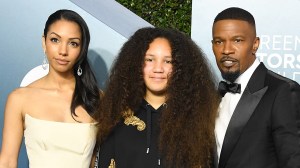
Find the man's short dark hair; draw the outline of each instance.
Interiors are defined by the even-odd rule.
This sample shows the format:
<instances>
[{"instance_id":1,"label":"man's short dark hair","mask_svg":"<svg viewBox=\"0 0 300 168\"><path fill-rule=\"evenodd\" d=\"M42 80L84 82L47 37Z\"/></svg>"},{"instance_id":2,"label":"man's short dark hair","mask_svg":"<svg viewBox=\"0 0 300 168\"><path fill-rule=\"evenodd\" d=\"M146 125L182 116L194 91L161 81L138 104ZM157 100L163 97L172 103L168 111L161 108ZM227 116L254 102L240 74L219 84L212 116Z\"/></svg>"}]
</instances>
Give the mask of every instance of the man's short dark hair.
<instances>
[{"instance_id":1,"label":"man's short dark hair","mask_svg":"<svg viewBox=\"0 0 300 168\"><path fill-rule=\"evenodd\" d=\"M214 23L221 20L226 20L230 19L235 20L240 20L245 21L254 26L255 28L255 20L252 14L249 12L243 9L236 7L231 7L224 10L217 15L214 20Z\"/></svg>"}]
</instances>

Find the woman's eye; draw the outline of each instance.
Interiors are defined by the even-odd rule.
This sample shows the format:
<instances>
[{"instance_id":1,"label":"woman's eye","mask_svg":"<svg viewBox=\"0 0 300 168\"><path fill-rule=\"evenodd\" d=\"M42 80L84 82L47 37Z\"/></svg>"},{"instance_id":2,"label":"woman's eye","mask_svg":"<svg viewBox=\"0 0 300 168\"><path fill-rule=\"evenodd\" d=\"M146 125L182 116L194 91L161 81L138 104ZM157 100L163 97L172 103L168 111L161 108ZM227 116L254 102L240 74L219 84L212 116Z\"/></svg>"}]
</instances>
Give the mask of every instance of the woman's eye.
<instances>
[{"instance_id":1,"label":"woman's eye","mask_svg":"<svg viewBox=\"0 0 300 168\"><path fill-rule=\"evenodd\" d=\"M78 47L80 45L76 42L70 42L70 45L73 47Z\"/></svg>"},{"instance_id":2,"label":"woman's eye","mask_svg":"<svg viewBox=\"0 0 300 168\"><path fill-rule=\"evenodd\" d=\"M56 38L51 38L50 41L56 43L58 43L59 40Z\"/></svg>"}]
</instances>

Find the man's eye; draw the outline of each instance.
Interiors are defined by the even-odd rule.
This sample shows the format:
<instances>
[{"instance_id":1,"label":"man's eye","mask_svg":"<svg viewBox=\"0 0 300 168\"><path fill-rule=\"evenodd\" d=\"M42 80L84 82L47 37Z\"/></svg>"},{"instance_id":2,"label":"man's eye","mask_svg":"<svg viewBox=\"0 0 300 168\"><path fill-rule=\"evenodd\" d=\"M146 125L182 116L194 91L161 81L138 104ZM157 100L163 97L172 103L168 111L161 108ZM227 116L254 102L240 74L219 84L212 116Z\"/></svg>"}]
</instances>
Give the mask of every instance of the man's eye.
<instances>
[{"instance_id":1,"label":"man's eye","mask_svg":"<svg viewBox=\"0 0 300 168\"><path fill-rule=\"evenodd\" d=\"M154 59L146 58L145 61L150 62L154 61L152 60Z\"/></svg>"},{"instance_id":2,"label":"man's eye","mask_svg":"<svg viewBox=\"0 0 300 168\"><path fill-rule=\"evenodd\" d=\"M216 44L221 44L223 42L219 40L214 40L213 43Z\"/></svg>"},{"instance_id":3,"label":"man's eye","mask_svg":"<svg viewBox=\"0 0 300 168\"><path fill-rule=\"evenodd\" d=\"M242 39L235 39L235 43L236 42L238 43L242 41Z\"/></svg>"}]
</instances>

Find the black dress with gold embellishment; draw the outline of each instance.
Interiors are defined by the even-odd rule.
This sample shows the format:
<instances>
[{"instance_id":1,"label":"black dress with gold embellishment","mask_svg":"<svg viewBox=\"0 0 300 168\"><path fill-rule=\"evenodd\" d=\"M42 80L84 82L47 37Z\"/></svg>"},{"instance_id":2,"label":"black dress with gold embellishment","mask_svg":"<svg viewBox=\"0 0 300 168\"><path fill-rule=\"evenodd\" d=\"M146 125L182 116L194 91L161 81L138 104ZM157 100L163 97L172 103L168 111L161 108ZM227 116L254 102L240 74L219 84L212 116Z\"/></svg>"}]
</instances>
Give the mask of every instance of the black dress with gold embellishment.
<instances>
[{"instance_id":1,"label":"black dress with gold embellishment","mask_svg":"<svg viewBox=\"0 0 300 168\"><path fill-rule=\"evenodd\" d=\"M118 124L104 143L100 146L100 150L98 164L98 168L152 168L163 167L161 161L161 157L158 148L159 124L160 111L164 108L164 104L156 110L149 104L144 100L143 101L139 109L135 111L133 118L127 119L129 120L124 120Z\"/></svg>"}]
</instances>

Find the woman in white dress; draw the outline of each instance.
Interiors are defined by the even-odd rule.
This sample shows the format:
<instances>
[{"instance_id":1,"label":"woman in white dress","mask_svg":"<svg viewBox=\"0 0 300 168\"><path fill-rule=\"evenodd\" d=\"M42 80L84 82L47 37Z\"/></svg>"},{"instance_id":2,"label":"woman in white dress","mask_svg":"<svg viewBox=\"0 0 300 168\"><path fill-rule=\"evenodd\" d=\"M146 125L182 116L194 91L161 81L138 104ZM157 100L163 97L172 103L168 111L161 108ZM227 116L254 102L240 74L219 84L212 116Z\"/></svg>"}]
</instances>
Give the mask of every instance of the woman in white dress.
<instances>
[{"instance_id":1,"label":"woman in white dress","mask_svg":"<svg viewBox=\"0 0 300 168\"><path fill-rule=\"evenodd\" d=\"M96 132L97 132L93 115L97 110L99 105L100 97L99 91L96 80L87 59L87 55L90 38L89 31L87 25L81 16L75 12L70 10L59 10L50 15L45 25L42 43L44 51L49 63L49 72L47 75L25 87L14 90L8 97L5 110L4 121L2 146L0 156L0 168L16 168L17 166L19 151L23 135L25 138L25 142L30 168L87 168L90 166L96 139Z\"/></svg>"}]
</instances>

